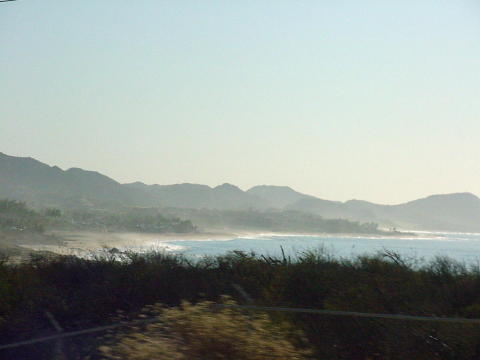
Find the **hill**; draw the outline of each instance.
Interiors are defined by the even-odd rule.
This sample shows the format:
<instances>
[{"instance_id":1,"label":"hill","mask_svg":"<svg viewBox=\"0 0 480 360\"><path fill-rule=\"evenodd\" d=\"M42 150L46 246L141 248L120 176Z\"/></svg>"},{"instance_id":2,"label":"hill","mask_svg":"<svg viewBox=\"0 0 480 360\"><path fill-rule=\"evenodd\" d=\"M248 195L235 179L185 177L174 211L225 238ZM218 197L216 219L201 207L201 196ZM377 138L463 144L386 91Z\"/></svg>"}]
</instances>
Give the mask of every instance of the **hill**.
<instances>
[{"instance_id":1,"label":"hill","mask_svg":"<svg viewBox=\"0 0 480 360\"><path fill-rule=\"evenodd\" d=\"M247 193L254 195L267 201L269 206L273 208L281 209L288 205L300 200L305 199L315 199L314 197L300 193L287 186L278 186L261 185L250 188Z\"/></svg>"},{"instance_id":2,"label":"hill","mask_svg":"<svg viewBox=\"0 0 480 360\"><path fill-rule=\"evenodd\" d=\"M480 198L470 193L455 193L451 194L434 195L397 205L381 205L359 200L351 200L344 203L326 201L319 199L303 199L287 206L290 210L305 211L326 217L343 218L358 221L366 221L375 222L385 227L395 227L404 229L419 230L450 231L473 232L480 232Z\"/></svg>"},{"instance_id":3,"label":"hill","mask_svg":"<svg viewBox=\"0 0 480 360\"><path fill-rule=\"evenodd\" d=\"M140 182L129 184L121 184L106 176L94 171L88 171L77 168L72 168L65 171L55 166L50 166L32 158L15 157L0 153L0 198L9 198L24 201L35 207L49 207L72 208L78 207L93 208L109 208L121 206L147 206L193 208L232 209L263 208L267 206L266 201L256 196L245 192L232 184L225 184L212 188L205 185L193 184L157 185L146 185Z\"/></svg>"},{"instance_id":4,"label":"hill","mask_svg":"<svg viewBox=\"0 0 480 360\"><path fill-rule=\"evenodd\" d=\"M121 184L97 172L90 171L74 168L64 171L55 166L49 166L31 158L15 157L0 153L0 198L9 198L24 201L36 207L63 207L88 206L102 206L106 204L117 204L134 201L134 195L125 190Z\"/></svg>"},{"instance_id":5,"label":"hill","mask_svg":"<svg viewBox=\"0 0 480 360\"><path fill-rule=\"evenodd\" d=\"M144 205L154 206L201 209L247 209L251 208L256 209L262 209L268 206L267 201L261 198L243 191L237 187L228 183L212 188L206 185L192 184L188 183L169 185L146 185L138 182L123 185L125 189L130 189L137 190L137 196L137 200Z\"/></svg>"},{"instance_id":6,"label":"hill","mask_svg":"<svg viewBox=\"0 0 480 360\"><path fill-rule=\"evenodd\" d=\"M108 208L113 209L123 206L193 209L228 210L251 210L256 211L275 210L292 211L313 214L326 218L339 218L362 222L374 222L384 227L419 230L455 231L480 232L480 198L470 193L460 193L431 196L397 205L382 205L360 200L351 200L344 202L326 200L297 192L289 187L261 185L244 191L232 184L225 184L214 187L199 184L147 185L140 182L122 184L98 172L74 168L63 170L55 166L50 166L32 158L16 157L0 153L0 198L8 198L27 202L31 206L38 208L52 207L65 208L85 208L89 209Z\"/></svg>"}]
</instances>

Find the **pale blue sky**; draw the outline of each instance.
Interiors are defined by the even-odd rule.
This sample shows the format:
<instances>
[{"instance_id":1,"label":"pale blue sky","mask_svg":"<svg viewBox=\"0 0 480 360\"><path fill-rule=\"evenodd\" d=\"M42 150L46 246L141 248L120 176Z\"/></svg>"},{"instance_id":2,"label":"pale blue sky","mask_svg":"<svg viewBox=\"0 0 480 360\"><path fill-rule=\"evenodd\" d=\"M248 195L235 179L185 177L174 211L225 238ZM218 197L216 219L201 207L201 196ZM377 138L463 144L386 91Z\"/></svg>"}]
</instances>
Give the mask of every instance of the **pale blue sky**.
<instances>
[{"instance_id":1,"label":"pale blue sky","mask_svg":"<svg viewBox=\"0 0 480 360\"><path fill-rule=\"evenodd\" d=\"M17 156L31 156L52 165L97 170L122 182L141 181L161 184L191 182L215 185L229 181L245 189L256 184L289 185L300 191L337 201L357 198L386 203L396 203L435 193L468 191L480 194L480 3L476 0L346 1L300 1L264 0L220 1L22 0L0 4L0 151Z\"/></svg>"}]
</instances>

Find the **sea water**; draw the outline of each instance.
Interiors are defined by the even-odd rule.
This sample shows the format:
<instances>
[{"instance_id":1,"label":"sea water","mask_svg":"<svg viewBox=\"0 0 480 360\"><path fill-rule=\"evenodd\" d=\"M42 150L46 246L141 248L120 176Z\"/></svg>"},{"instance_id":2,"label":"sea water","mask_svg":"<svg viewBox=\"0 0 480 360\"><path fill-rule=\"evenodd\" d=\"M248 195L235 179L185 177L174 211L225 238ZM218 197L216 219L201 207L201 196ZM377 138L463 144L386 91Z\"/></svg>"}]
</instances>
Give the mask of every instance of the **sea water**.
<instances>
[{"instance_id":1,"label":"sea water","mask_svg":"<svg viewBox=\"0 0 480 360\"><path fill-rule=\"evenodd\" d=\"M293 259L308 251L320 251L324 254L337 258L353 258L364 255L374 255L383 253L387 250L399 254L405 259L415 262L424 263L438 257L447 257L469 265L480 265L480 233L412 232L412 236L397 236L325 235L260 234L242 236L224 240L199 238L193 240L191 235L184 239L179 233L178 239L166 241L162 239L143 241L139 240L126 246L110 245L120 252L127 251L143 253L155 250L175 254L183 254L189 257L196 258L207 256L221 255L234 251L252 252L258 255L277 257L287 256ZM109 250L100 248L82 249L53 245L25 246L37 250L45 250L67 255L74 255L87 258Z\"/></svg>"},{"instance_id":2,"label":"sea water","mask_svg":"<svg viewBox=\"0 0 480 360\"><path fill-rule=\"evenodd\" d=\"M407 259L422 261L428 261L438 257L448 257L467 264L475 265L480 263L480 233L463 233L415 232L414 236L402 237L395 237L387 236L383 237L335 235L289 235L267 234L237 237L229 240L184 240L180 239L161 244L164 250L174 253L182 253L189 256L219 255L238 250L246 252L253 252L259 255L274 256L278 257L284 255L294 257L307 251L318 250L337 258L352 258L362 255L373 255L384 252L387 250L395 252Z\"/></svg>"}]
</instances>

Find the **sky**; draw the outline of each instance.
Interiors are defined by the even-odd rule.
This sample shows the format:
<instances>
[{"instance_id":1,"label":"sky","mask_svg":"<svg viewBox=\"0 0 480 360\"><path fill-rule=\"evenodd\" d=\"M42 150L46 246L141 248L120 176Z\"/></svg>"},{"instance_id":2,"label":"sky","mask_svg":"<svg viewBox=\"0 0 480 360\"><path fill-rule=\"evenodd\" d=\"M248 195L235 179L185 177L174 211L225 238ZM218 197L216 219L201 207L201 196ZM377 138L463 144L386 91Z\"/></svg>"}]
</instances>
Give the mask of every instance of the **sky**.
<instances>
[{"instance_id":1,"label":"sky","mask_svg":"<svg viewBox=\"0 0 480 360\"><path fill-rule=\"evenodd\" d=\"M214 1L172 0L112 1L20 0L0 3L0 152L16 156L30 156L50 165L96 170L121 182L141 181L149 184L200 183L212 186L228 182L245 189L258 184L287 185L299 191L332 200L362 199L387 204L399 203L436 193L472 192L480 196L480 2L476 0L335 1L269 0Z\"/></svg>"}]
</instances>

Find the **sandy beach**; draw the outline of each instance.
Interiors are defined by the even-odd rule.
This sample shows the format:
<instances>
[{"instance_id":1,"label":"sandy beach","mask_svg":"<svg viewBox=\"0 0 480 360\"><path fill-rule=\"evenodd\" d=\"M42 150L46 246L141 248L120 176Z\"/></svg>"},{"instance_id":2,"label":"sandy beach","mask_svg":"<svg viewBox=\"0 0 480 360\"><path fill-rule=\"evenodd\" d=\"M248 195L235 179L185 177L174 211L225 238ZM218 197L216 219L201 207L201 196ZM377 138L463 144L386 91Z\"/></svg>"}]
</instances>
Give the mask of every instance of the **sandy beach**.
<instances>
[{"instance_id":1,"label":"sandy beach","mask_svg":"<svg viewBox=\"0 0 480 360\"><path fill-rule=\"evenodd\" d=\"M160 249L164 248L163 244L173 240L230 240L246 234L234 233L221 233L217 232L207 233L193 233L179 234L157 233L114 232L73 231L52 231L51 234L60 241L52 242L27 242L17 244L24 248L39 251L49 251L65 255L76 254L81 252L92 251L115 248L126 249L133 249L141 247L149 247L153 249Z\"/></svg>"}]
</instances>

